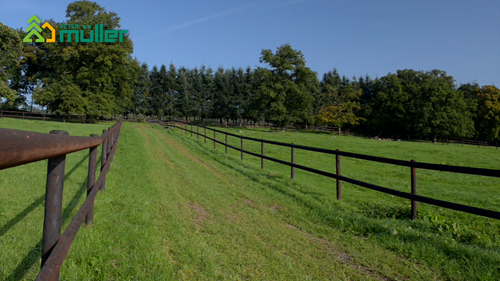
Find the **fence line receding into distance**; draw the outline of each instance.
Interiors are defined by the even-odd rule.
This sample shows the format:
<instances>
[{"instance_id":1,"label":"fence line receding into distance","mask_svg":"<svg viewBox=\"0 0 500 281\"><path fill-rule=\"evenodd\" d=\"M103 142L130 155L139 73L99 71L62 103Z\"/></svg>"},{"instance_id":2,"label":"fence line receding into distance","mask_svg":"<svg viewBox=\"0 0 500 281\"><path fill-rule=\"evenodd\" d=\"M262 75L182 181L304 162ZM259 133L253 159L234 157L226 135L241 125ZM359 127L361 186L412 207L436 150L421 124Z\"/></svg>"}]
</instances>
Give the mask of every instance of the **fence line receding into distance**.
<instances>
[{"instance_id":1,"label":"fence line receding into distance","mask_svg":"<svg viewBox=\"0 0 500 281\"><path fill-rule=\"evenodd\" d=\"M500 220L500 212L440 200L418 195L417 192L417 169L422 169L484 176L500 178L500 170L455 166L416 162L415 160L407 161L373 156L320 148L311 147L293 144L254 138L242 136L199 125L177 120L150 120L163 126L176 129L180 129L182 134L182 132L194 134L201 136L214 142L214 149L216 149L216 143L223 145L227 155L227 147L241 152L241 159L244 159L243 154L251 155L261 159L261 168L264 169L264 160L268 160L291 167L291 177L295 179L295 168L327 177L336 179L337 200L341 200L341 182L343 181L376 191L411 200L411 217L413 220L417 218L417 202L420 202L445 208L486 217ZM346 177L341 175L341 156L351 158L401 166L409 168L411 192L407 193L372 184ZM297 149L335 155L336 155L336 173L332 173L296 164L295 161L295 150ZM265 156L264 149L264 144L270 144L291 148L291 160L287 161ZM261 143L261 152L260 154L245 150L243 140L249 140ZM240 148L228 144L227 141L228 136L242 139ZM217 140L217 133L225 135L225 142ZM207 133L207 130L211 130L214 134L212 139ZM199 127L204 129L204 135L199 133ZM197 126L196 132L192 130L192 126ZM188 129L188 125L191 125L191 130Z\"/></svg>"},{"instance_id":2,"label":"fence line receding into distance","mask_svg":"<svg viewBox=\"0 0 500 281\"><path fill-rule=\"evenodd\" d=\"M42 246L42 266L36 280L59 280L59 275L62 264L79 229L84 220L88 224L93 223L94 200L98 191L105 189L106 174L109 170L115 153L123 121L121 118L117 123L103 132L101 136L93 135L86 137L69 136L68 132L55 130L47 134L0 128L0 170L5 169L38 161L48 159L45 205ZM62 235L61 234L62 210L62 198L64 183L66 155L89 148L89 160L87 194L87 198ZM97 180L95 179L97 167L97 147L102 145L100 174Z\"/></svg>"}]
</instances>

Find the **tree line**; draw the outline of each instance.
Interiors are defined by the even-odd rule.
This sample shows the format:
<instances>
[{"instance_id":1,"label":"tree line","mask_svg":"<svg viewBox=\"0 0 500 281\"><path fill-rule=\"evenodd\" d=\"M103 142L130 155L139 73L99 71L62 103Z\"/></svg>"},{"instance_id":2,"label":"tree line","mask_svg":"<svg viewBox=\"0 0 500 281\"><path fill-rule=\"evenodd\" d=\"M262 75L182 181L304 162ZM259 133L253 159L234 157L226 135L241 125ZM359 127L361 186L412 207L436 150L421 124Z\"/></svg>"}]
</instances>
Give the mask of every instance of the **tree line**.
<instances>
[{"instance_id":1,"label":"tree line","mask_svg":"<svg viewBox=\"0 0 500 281\"><path fill-rule=\"evenodd\" d=\"M442 70L416 71L411 69L399 70L381 77L346 77L334 69L320 76L307 66L304 55L286 43L275 50L262 50L259 61L263 66L240 68L231 68L203 66L194 68L178 67L174 64L149 67L132 56L133 43L126 34L123 43L86 44L82 43L21 43L26 33L21 29L13 29L0 23L0 107L4 109L28 108L28 97L37 105L53 113L84 116L90 121L115 114L130 114L165 118L217 119L221 122L233 120L267 121L279 126L296 125L328 125L376 134L420 135L427 138L446 137L454 138L471 137L496 141L500 136L500 90L494 85L481 86L476 83L456 84L454 78ZM116 13L107 11L96 3L87 1L77 1L68 5L65 24L94 25L103 23L105 29L120 29L120 19ZM48 20L57 30L61 23Z\"/></svg>"}]
</instances>

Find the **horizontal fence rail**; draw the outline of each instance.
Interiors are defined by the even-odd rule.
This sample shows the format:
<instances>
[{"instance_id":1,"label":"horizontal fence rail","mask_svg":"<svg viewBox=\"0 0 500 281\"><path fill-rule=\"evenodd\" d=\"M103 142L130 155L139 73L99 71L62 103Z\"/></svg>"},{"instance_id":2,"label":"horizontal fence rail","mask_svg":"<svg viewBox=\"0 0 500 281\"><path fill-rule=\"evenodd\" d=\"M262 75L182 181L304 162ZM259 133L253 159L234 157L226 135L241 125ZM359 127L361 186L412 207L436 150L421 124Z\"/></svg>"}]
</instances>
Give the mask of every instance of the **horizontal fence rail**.
<instances>
[{"instance_id":1,"label":"horizontal fence rail","mask_svg":"<svg viewBox=\"0 0 500 281\"><path fill-rule=\"evenodd\" d=\"M71 245L83 221L90 225L93 221L94 200L99 190L104 190L106 177L115 154L123 120L121 118L116 124L104 131L101 136L93 135L89 137L70 137L66 131L53 131L49 134L38 133L7 129L0 129L0 170L38 161L48 159L47 178L45 201L45 209L42 244L42 266L36 280L58 280L61 267L69 251ZM66 155L89 148L89 159L87 197L85 201L62 235L61 234L62 208L62 197L64 185L64 176ZM96 181L95 177L97 168L97 149L100 144L102 147L100 175Z\"/></svg>"},{"instance_id":2,"label":"horizontal fence rail","mask_svg":"<svg viewBox=\"0 0 500 281\"><path fill-rule=\"evenodd\" d=\"M46 120L65 121L77 121L81 120L86 117L84 116L81 117L70 115L51 114L47 113L41 113L22 111L12 111L0 110L0 118L5 117L11 118L28 119L32 119L46 121Z\"/></svg>"},{"instance_id":3,"label":"horizontal fence rail","mask_svg":"<svg viewBox=\"0 0 500 281\"><path fill-rule=\"evenodd\" d=\"M205 135L199 134L199 128L194 131L187 128L188 123L183 121L175 120L152 120L149 122L154 122L159 124L168 128L179 129L192 134L200 135L214 142L214 149L217 142L226 147L226 154L228 147L241 152L243 161L243 154L246 154L261 158L261 168L264 169L264 160L268 160L291 167L291 178L295 177L294 168L300 169L306 171L331 178L337 179L337 199L341 200L341 187L340 183L343 181L373 190L411 200L412 214L412 219L417 219L417 206L416 202L420 202L445 208L486 217L496 219L500 219L500 212L445 201L417 195L416 176L416 169L422 169L484 176L500 178L500 170L445 165L399 160L353 153L305 146L242 136L199 125L191 124L205 130ZM400 166L408 167L411 177L411 193L407 193L372 184L346 177L341 175L340 162L340 156ZM300 165L295 164L295 150L298 149L322 153L336 155L336 164L337 168L336 173L331 173ZM264 155L264 144L271 144L291 148L291 161L286 161L270 157ZM261 143L261 153L255 153L243 149L243 140L249 140ZM241 146L240 148L227 144L227 136L237 137L241 139ZM216 133L224 134L226 138L225 142L215 139ZM209 137L206 132L208 130L214 131L214 138Z\"/></svg>"}]
</instances>

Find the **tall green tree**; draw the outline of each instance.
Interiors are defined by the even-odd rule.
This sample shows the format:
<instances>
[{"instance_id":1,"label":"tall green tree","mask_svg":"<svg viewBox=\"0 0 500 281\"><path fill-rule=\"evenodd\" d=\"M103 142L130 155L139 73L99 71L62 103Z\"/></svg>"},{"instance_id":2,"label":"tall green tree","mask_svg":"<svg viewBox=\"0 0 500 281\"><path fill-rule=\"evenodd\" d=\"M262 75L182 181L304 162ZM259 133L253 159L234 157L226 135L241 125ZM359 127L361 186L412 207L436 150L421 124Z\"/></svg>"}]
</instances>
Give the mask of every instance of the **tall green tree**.
<instances>
[{"instance_id":1,"label":"tall green tree","mask_svg":"<svg viewBox=\"0 0 500 281\"><path fill-rule=\"evenodd\" d=\"M209 66L209 67L202 65L200 70L202 82L202 90L199 96L201 103L200 102L201 110L201 119L203 122L203 119L209 117L211 111L212 111L214 104L214 94L215 88L214 73L213 69Z\"/></svg>"},{"instance_id":2,"label":"tall green tree","mask_svg":"<svg viewBox=\"0 0 500 281\"><path fill-rule=\"evenodd\" d=\"M468 111L463 94L457 90L452 76L448 76L445 71L437 70L433 70L426 72L419 72L416 76L417 81L413 80L409 81L407 87L415 90L417 95L412 95L413 102L409 103L412 107L410 111L415 121L414 127L416 131L431 137L436 141L437 136L450 137L467 137L472 136L474 129L473 123L470 112ZM414 89L415 85L419 88Z\"/></svg>"},{"instance_id":3,"label":"tall green tree","mask_svg":"<svg viewBox=\"0 0 500 281\"><path fill-rule=\"evenodd\" d=\"M258 67L255 72L260 78L262 82L257 90L261 100L267 108L264 112L266 119L280 126L285 126L291 123L298 123L305 122L312 119L314 114L313 109L313 92L317 91L318 82L316 73L306 66L306 62L304 56L301 51L294 50L288 43L277 48L276 54L269 50L263 50L260 58L260 62L269 64L267 68Z\"/></svg>"},{"instance_id":4,"label":"tall green tree","mask_svg":"<svg viewBox=\"0 0 500 281\"><path fill-rule=\"evenodd\" d=\"M478 99L478 107L476 119L476 123L477 131L480 136L484 137L489 140L496 140L500 139L500 89L494 86L490 86L486 85L476 90L476 92Z\"/></svg>"},{"instance_id":5,"label":"tall green tree","mask_svg":"<svg viewBox=\"0 0 500 281\"><path fill-rule=\"evenodd\" d=\"M163 89L162 85L163 83L161 75L160 77L160 72L157 66L155 64L149 74L150 85L149 94L149 103L151 107L151 113L160 119L162 110L161 96L163 95Z\"/></svg>"},{"instance_id":6,"label":"tall green tree","mask_svg":"<svg viewBox=\"0 0 500 281\"><path fill-rule=\"evenodd\" d=\"M352 83L344 76L341 80L335 69L334 72L329 72L324 75L320 84L322 93L321 92L320 98L322 103L319 109L319 118L324 122L338 127L339 133L341 135L341 129L344 125L349 124L353 126L358 124L363 118L358 116L358 112L361 108L359 100L362 94L362 91L357 83Z\"/></svg>"},{"instance_id":7,"label":"tall green tree","mask_svg":"<svg viewBox=\"0 0 500 281\"><path fill-rule=\"evenodd\" d=\"M195 105L192 87L189 77L189 70L185 67L180 67L178 71L177 82L177 90L175 100L175 104L176 114L181 117L184 117L187 121L188 117L194 116L194 111Z\"/></svg>"},{"instance_id":8,"label":"tall green tree","mask_svg":"<svg viewBox=\"0 0 500 281\"><path fill-rule=\"evenodd\" d=\"M177 89L177 70L174 64L170 63L167 77L166 82L167 103L166 104L166 112L170 119L171 118L173 117L174 111L175 98Z\"/></svg>"},{"instance_id":9,"label":"tall green tree","mask_svg":"<svg viewBox=\"0 0 500 281\"><path fill-rule=\"evenodd\" d=\"M393 74L389 73L389 74L378 79L374 82L376 90L372 98L366 99L367 103L365 106L365 114L367 121L366 127L373 132L378 132L390 134L401 134L412 133L412 127L413 123L409 106L411 95L405 91L403 83L397 74Z\"/></svg>"},{"instance_id":10,"label":"tall green tree","mask_svg":"<svg viewBox=\"0 0 500 281\"><path fill-rule=\"evenodd\" d=\"M144 116L148 115L150 110L149 101L151 82L149 75L149 67L147 63L142 63L139 67L135 67L134 79L133 102L134 105L131 111L134 115L140 114Z\"/></svg>"},{"instance_id":11,"label":"tall green tree","mask_svg":"<svg viewBox=\"0 0 500 281\"><path fill-rule=\"evenodd\" d=\"M0 23L0 107L13 107L17 98L17 92L11 88L11 82L20 76L21 68L20 62L22 51L22 42L17 32L9 27Z\"/></svg>"},{"instance_id":12,"label":"tall green tree","mask_svg":"<svg viewBox=\"0 0 500 281\"><path fill-rule=\"evenodd\" d=\"M134 86L133 75L129 69L134 63L132 56L133 46L129 36L125 34L122 42L85 44L73 42L69 43L37 43L39 47L44 50L42 62L36 78L43 82L43 87L34 94L35 101L42 106L46 106L56 113L65 114L86 115L89 120L108 115L124 113L131 105ZM120 19L116 13L107 11L95 2L85 1L77 1L69 4L66 10L66 21L61 22L67 24L90 25L103 24L105 29L120 29ZM60 30L60 23L49 20L52 26L58 31ZM86 29L85 37L90 37L90 30Z\"/></svg>"},{"instance_id":13,"label":"tall green tree","mask_svg":"<svg viewBox=\"0 0 500 281\"><path fill-rule=\"evenodd\" d=\"M224 70L224 69L221 65L215 73L214 82L215 89L214 92L214 104L212 108L213 112L213 117L218 119L222 125L224 119L228 120L231 116L231 113L234 109L234 89L231 81L229 72Z\"/></svg>"}]
</instances>

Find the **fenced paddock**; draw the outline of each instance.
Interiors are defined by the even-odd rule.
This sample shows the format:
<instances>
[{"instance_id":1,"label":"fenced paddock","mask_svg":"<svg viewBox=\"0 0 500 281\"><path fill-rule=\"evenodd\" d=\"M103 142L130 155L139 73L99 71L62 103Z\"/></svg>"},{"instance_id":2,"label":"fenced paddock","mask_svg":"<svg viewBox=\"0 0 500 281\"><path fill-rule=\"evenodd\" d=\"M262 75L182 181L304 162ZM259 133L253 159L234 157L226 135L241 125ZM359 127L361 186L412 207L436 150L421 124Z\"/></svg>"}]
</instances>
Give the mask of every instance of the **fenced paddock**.
<instances>
[{"instance_id":1,"label":"fenced paddock","mask_svg":"<svg viewBox=\"0 0 500 281\"><path fill-rule=\"evenodd\" d=\"M45 213L43 225L42 252L41 251L42 265L36 280L58 280L61 266L66 257L77 232L84 220L88 225L93 222L94 215L93 211L94 200L98 191L105 189L106 175L110 168L116 149L123 121L120 119L116 124L104 131L101 136L81 137L69 136L67 132L54 130L49 134L38 133L8 129L0 129L0 170L14 167L46 159L48 160L45 200ZM87 186L87 198L62 235L61 234L62 208L62 197L64 186L66 155L89 148L89 162ZM100 174L97 181L95 177L97 169L97 152L98 146L102 146Z\"/></svg>"},{"instance_id":2,"label":"fenced paddock","mask_svg":"<svg viewBox=\"0 0 500 281\"><path fill-rule=\"evenodd\" d=\"M241 159L243 160L245 154L252 155L261 159L261 168L264 169L266 160L289 166L291 179L295 179L295 169L298 169L331 178L336 179L336 185L337 199L341 200L342 196L341 183L343 181L362 187L402 198L411 200L411 218L415 220L418 216L417 211L417 202L420 202L444 208L472 214L495 219L500 219L500 212L469 206L418 195L417 184L417 169L421 169L479 176L500 178L500 170L425 163L421 163L414 161L406 161L380 157L312 147L280 142L252 138L234 134L207 127L176 120L168 120L164 121L156 120L151 122L156 122L166 127L178 129L183 133L195 134L199 140L201 136L207 143L207 139L213 142L215 150L218 144L224 146L226 155L228 152L228 147L241 152ZM408 168L410 193L400 191L342 176L341 169L341 157L345 157L399 166ZM336 159L336 173L332 173L297 164L295 162L295 150L302 150L326 154L335 155ZM290 148L290 161L286 161L266 156L265 153L265 144L269 144L284 147ZM261 144L261 154L253 152L244 149L244 141L247 140L257 142ZM239 139L240 147L233 146L228 144L228 136Z\"/></svg>"}]
</instances>

